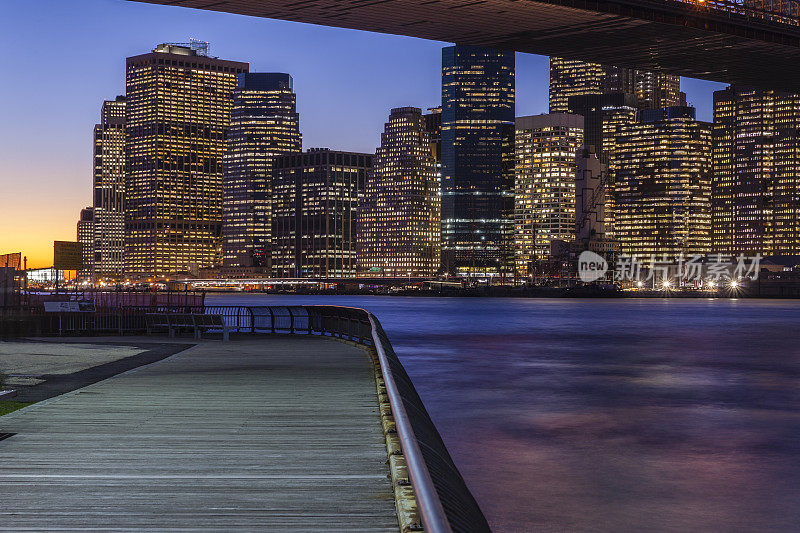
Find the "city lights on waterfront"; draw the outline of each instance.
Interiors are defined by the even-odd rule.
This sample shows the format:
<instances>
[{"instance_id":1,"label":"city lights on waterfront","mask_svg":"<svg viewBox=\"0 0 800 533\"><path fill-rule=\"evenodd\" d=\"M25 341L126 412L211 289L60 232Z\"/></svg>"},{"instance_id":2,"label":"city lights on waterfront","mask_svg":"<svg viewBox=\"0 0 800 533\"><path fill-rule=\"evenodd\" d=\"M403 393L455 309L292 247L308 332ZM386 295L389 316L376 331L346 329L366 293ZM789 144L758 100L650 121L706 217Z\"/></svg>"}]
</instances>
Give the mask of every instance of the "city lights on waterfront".
<instances>
[{"instance_id":1,"label":"city lights on waterfront","mask_svg":"<svg viewBox=\"0 0 800 533\"><path fill-rule=\"evenodd\" d=\"M677 74L553 56L549 62L549 83L540 80L538 91L547 92L550 114L519 116L526 99L515 87L519 74L514 54L487 47L444 46L441 54L440 97L421 106L396 109L429 109L422 132L388 130L373 142L377 164L349 186L339 182L335 163L321 197L310 200L312 183L295 180L296 193L275 173L277 157L305 154L302 138L316 135L300 126L318 117L302 114L304 86L296 93L292 67L281 73L260 73L248 65L270 61L247 52L219 60L210 51L228 46L193 39L185 43L159 43L131 52L125 78L116 82L126 93L97 102L101 116L93 132L93 174L85 186L93 201L79 213L74 240L83 243L83 268L76 273L80 282L94 285L172 279L370 278L440 279L471 284L568 285L578 280L575 261L582 250L598 251L613 265L617 255L761 254L776 273L793 267L795 215L790 206L799 167L793 137L776 137L769 132L789 131L800 116L795 96L785 91L754 90L737 83L715 94L713 123L698 119L693 103L709 109L712 102L685 96ZM332 267L310 268L280 255L290 241L293 247L321 250L303 260ZM521 120L557 124L560 112L581 118L583 125L520 127ZM321 218L312 225L298 202L311 202ZM745 146L735 139L754 139L750 132L761 131L762 140ZM333 135L321 145L335 152L342 149ZM278 205L294 218L276 219ZM349 205L345 209L334 200L339 194ZM408 135L428 136L415 144ZM387 106L390 127L396 122ZM764 154L759 163L749 153Z\"/></svg>"},{"instance_id":2,"label":"city lights on waterfront","mask_svg":"<svg viewBox=\"0 0 800 533\"><path fill-rule=\"evenodd\" d=\"M439 533L800 531L800 373L800 21L798 0L622 0L615 2L265 0L4 0L0 29L3 115L0 143L0 465L0 530L386 531Z\"/></svg>"}]
</instances>

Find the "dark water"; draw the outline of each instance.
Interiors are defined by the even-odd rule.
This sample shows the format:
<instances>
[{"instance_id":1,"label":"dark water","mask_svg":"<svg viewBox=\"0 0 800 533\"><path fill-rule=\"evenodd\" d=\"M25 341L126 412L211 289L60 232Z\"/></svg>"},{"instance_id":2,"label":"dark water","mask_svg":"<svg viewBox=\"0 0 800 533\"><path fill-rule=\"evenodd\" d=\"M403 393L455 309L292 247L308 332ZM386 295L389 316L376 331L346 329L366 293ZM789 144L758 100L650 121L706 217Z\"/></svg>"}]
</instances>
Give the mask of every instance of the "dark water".
<instances>
[{"instance_id":1,"label":"dark water","mask_svg":"<svg viewBox=\"0 0 800 533\"><path fill-rule=\"evenodd\" d=\"M743 300L580 300L277 296L255 295L214 295L208 301L241 305L332 303L368 308L379 317L467 482L496 531L800 531L800 302Z\"/></svg>"}]
</instances>

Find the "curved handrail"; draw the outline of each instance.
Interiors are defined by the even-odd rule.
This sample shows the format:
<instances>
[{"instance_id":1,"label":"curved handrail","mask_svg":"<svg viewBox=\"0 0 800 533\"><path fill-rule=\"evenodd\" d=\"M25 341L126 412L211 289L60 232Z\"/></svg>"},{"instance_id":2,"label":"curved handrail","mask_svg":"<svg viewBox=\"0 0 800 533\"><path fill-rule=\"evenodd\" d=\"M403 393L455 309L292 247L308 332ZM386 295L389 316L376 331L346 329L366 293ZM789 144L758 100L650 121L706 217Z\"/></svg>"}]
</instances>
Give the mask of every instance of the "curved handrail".
<instances>
[{"instance_id":1,"label":"curved handrail","mask_svg":"<svg viewBox=\"0 0 800 533\"><path fill-rule=\"evenodd\" d=\"M448 533L452 532L449 522L417 441L409 418L403 404L403 400L390 369L390 364L381 341L377 332L376 317L365 310L372 330L372 340L380 362L382 376L385 384L399 438L408 468L412 486L416 496L425 531L433 533Z\"/></svg>"}]
</instances>

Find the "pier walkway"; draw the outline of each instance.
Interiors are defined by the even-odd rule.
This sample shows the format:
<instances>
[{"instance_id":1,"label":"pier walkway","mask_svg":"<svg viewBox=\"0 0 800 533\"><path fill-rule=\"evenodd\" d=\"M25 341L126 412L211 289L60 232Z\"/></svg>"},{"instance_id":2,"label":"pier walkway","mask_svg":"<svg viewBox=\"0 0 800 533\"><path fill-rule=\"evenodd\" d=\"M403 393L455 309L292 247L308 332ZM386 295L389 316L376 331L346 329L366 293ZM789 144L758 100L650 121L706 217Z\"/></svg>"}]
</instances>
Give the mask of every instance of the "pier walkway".
<instances>
[{"instance_id":1,"label":"pier walkway","mask_svg":"<svg viewBox=\"0 0 800 533\"><path fill-rule=\"evenodd\" d=\"M286 336L241 337L231 342L204 341L170 357L0 417L0 433L16 434L0 441L0 530L130 529L308 531L399 531L380 416L373 367L366 350L324 337Z\"/></svg>"}]
</instances>

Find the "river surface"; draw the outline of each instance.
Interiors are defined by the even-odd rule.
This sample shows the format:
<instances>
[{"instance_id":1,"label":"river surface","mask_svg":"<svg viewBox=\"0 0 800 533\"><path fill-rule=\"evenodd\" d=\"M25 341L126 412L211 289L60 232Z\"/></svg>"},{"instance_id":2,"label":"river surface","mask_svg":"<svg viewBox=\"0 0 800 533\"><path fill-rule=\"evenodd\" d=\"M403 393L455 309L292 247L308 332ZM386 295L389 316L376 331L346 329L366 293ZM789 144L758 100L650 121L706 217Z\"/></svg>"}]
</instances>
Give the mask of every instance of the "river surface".
<instances>
[{"instance_id":1,"label":"river surface","mask_svg":"<svg viewBox=\"0 0 800 533\"><path fill-rule=\"evenodd\" d=\"M378 316L463 475L495 531L654 531L687 532L800 531L800 302L754 300L419 298L407 297L226 295L210 295L206 303L240 305L335 304L367 308Z\"/></svg>"}]
</instances>

